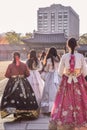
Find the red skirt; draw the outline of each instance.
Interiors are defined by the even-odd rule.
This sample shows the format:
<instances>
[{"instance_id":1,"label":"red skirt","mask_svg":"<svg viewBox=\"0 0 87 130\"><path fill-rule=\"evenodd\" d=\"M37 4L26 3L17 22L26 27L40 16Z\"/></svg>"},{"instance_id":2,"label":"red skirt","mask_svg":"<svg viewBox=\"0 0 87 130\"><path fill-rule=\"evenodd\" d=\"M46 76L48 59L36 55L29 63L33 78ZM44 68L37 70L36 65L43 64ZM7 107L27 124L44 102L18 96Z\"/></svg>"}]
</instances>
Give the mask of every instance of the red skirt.
<instances>
[{"instance_id":1,"label":"red skirt","mask_svg":"<svg viewBox=\"0 0 87 130\"><path fill-rule=\"evenodd\" d=\"M68 77L64 75L63 75L61 83L55 99L55 100L52 110L51 114L51 118L50 122L55 122L58 126L62 126L66 125L75 126L73 127L83 126L87 125L87 83L84 78L83 75L78 76L77 78L77 82L72 81L71 83L68 83Z\"/></svg>"}]
</instances>

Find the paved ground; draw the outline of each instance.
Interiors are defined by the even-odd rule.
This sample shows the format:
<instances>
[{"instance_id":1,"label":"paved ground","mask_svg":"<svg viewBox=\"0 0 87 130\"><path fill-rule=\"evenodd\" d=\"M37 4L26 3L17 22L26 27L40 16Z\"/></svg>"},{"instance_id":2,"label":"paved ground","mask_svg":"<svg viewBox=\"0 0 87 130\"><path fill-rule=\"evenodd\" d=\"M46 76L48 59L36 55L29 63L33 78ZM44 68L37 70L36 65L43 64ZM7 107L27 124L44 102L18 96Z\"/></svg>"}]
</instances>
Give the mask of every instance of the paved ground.
<instances>
[{"instance_id":1,"label":"paved ground","mask_svg":"<svg viewBox=\"0 0 87 130\"><path fill-rule=\"evenodd\" d=\"M50 117L40 114L39 118L35 120L28 120L24 119L20 120L15 120L13 117L13 116L6 117L5 119L1 119L0 117L0 130L48 130L49 118ZM1 97L4 89L4 87L7 81L7 79L2 80L4 81L0 81L0 95ZM77 128L74 130L87 130L87 128L83 128L77 129Z\"/></svg>"},{"instance_id":2,"label":"paved ground","mask_svg":"<svg viewBox=\"0 0 87 130\"><path fill-rule=\"evenodd\" d=\"M2 120L1 118L0 121L0 130L48 130L49 117L41 115L40 116L38 119L30 121L28 120L18 120L20 121L14 120L15 119L11 116L6 118Z\"/></svg>"}]
</instances>

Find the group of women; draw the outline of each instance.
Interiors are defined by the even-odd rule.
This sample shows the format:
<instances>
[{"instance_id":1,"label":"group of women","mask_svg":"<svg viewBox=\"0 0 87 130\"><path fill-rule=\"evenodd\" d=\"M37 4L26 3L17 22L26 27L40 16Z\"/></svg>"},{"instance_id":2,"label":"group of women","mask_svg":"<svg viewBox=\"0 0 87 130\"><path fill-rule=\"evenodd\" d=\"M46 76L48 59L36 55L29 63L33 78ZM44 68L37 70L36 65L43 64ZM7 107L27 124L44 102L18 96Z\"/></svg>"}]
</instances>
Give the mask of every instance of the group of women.
<instances>
[{"instance_id":1,"label":"group of women","mask_svg":"<svg viewBox=\"0 0 87 130\"><path fill-rule=\"evenodd\" d=\"M4 91L1 102L1 117L3 118L11 114L13 114L17 118L21 116L26 117L26 116L30 119L34 118L38 118L40 113L47 114L45 115L50 115L49 128L49 130L74 130L76 126L77 127L86 126L87 122L87 66L83 55L75 51L75 50L77 46L77 42L75 38L70 38L67 43L67 46L69 50L69 53L64 54L61 58L61 60L56 51L55 47L51 47L48 52L48 53L41 56L40 60L38 58L35 50L31 50L29 57L26 63L21 62L20 58L20 54L17 52L14 53L12 63L10 64L9 65L5 74L6 77L9 78ZM44 60L44 55L45 55L45 59Z\"/></svg>"},{"instance_id":2,"label":"group of women","mask_svg":"<svg viewBox=\"0 0 87 130\"><path fill-rule=\"evenodd\" d=\"M26 63L23 63L20 59L20 54L19 52L15 52L13 55L13 60L12 62L8 67L5 74L5 77L9 79L6 85L3 95L1 103L1 117L3 118L11 114L13 114L15 118L22 117L27 117L30 119L34 118L38 118L40 113L42 113L47 114L51 112L51 110L57 90L58 86L57 83L58 81L58 75L57 73L59 61L60 60L56 50L53 46L46 55L43 51L43 53L40 58L40 60L38 57L35 50L31 50L28 56ZM44 77L46 78L44 80L41 75L44 75L41 73L45 73ZM53 81L54 76L54 72L55 72L55 76L57 79L54 79ZM45 57L45 65L44 62L43 63Z\"/></svg>"}]
</instances>

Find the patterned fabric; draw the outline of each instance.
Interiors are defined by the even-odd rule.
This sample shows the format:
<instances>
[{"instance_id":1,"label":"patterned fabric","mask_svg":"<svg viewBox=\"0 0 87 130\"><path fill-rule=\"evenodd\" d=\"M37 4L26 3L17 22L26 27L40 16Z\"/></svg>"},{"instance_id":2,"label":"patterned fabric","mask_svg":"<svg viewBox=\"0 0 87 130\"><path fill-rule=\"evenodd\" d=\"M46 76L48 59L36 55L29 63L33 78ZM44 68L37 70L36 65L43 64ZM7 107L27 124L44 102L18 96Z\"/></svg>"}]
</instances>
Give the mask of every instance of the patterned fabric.
<instances>
[{"instance_id":1,"label":"patterned fabric","mask_svg":"<svg viewBox=\"0 0 87 130\"><path fill-rule=\"evenodd\" d=\"M11 114L17 113L20 114L25 114L29 116L30 117L38 117L38 108L39 110L38 106L35 96L35 95L31 87L31 86L26 78L14 77L16 78L10 78L8 81L5 89L4 92L1 103L1 117L3 118Z\"/></svg>"},{"instance_id":2,"label":"patterned fabric","mask_svg":"<svg viewBox=\"0 0 87 130\"><path fill-rule=\"evenodd\" d=\"M74 72L75 62L75 56L71 54L69 64L70 62L70 72Z\"/></svg>"},{"instance_id":3,"label":"patterned fabric","mask_svg":"<svg viewBox=\"0 0 87 130\"><path fill-rule=\"evenodd\" d=\"M87 64L83 55L79 53L75 52L77 53L74 53L75 59L75 67L73 68L77 69L81 69L81 72L84 76L84 78L87 74ZM64 73L64 71L70 69L70 62L69 64L71 54L69 53L65 53L67 54L64 54L61 58L58 69L58 73L61 77Z\"/></svg>"},{"instance_id":4,"label":"patterned fabric","mask_svg":"<svg viewBox=\"0 0 87 130\"><path fill-rule=\"evenodd\" d=\"M83 75L79 75L77 78L78 82L74 82L72 79L72 82L70 84L66 81L68 81L68 77L64 75L63 74L61 85L60 83L59 91L57 93L56 97L52 110L51 115L50 124L53 122L55 122L58 127L61 126L67 126L67 125L72 127L75 126L73 127L87 126L87 83L84 78Z\"/></svg>"},{"instance_id":5,"label":"patterned fabric","mask_svg":"<svg viewBox=\"0 0 87 130\"><path fill-rule=\"evenodd\" d=\"M51 123L49 125L49 130L74 130L76 129L72 126L67 125L63 126L57 126L57 124L56 123L51 121Z\"/></svg>"}]
</instances>

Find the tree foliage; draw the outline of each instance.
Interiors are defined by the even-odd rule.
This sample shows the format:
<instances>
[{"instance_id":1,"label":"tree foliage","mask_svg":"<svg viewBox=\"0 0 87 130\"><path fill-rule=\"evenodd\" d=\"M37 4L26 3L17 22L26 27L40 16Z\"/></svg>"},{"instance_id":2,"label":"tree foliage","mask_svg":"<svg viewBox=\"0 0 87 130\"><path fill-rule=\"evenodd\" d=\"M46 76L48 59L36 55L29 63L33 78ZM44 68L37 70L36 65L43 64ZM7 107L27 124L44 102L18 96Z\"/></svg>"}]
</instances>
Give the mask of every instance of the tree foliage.
<instances>
[{"instance_id":1,"label":"tree foliage","mask_svg":"<svg viewBox=\"0 0 87 130\"><path fill-rule=\"evenodd\" d=\"M21 42L21 37L20 39L21 34L19 33L17 33L14 31L10 32L8 32L5 34L7 39L10 45L11 44L20 44Z\"/></svg>"},{"instance_id":2,"label":"tree foliage","mask_svg":"<svg viewBox=\"0 0 87 130\"><path fill-rule=\"evenodd\" d=\"M84 34L79 37L79 44L87 44L87 33Z\"/></svg>"},{"instance_id":3,"label":"tree foliage","mask_svg":"<svg viewBox=\"0 0 87 130\"><path fill-rule=\"evenodd\" d=\"M32 33L26 33L25 35L21 35L21 33L16 33L15 31L11 31L6 33L5 34L6 38L10 45L11 44L23 44L22 40L20 39L22 39L25 38L23 39L27 38L31 38L32 37Z\"/></svg>"}]
</instances>

